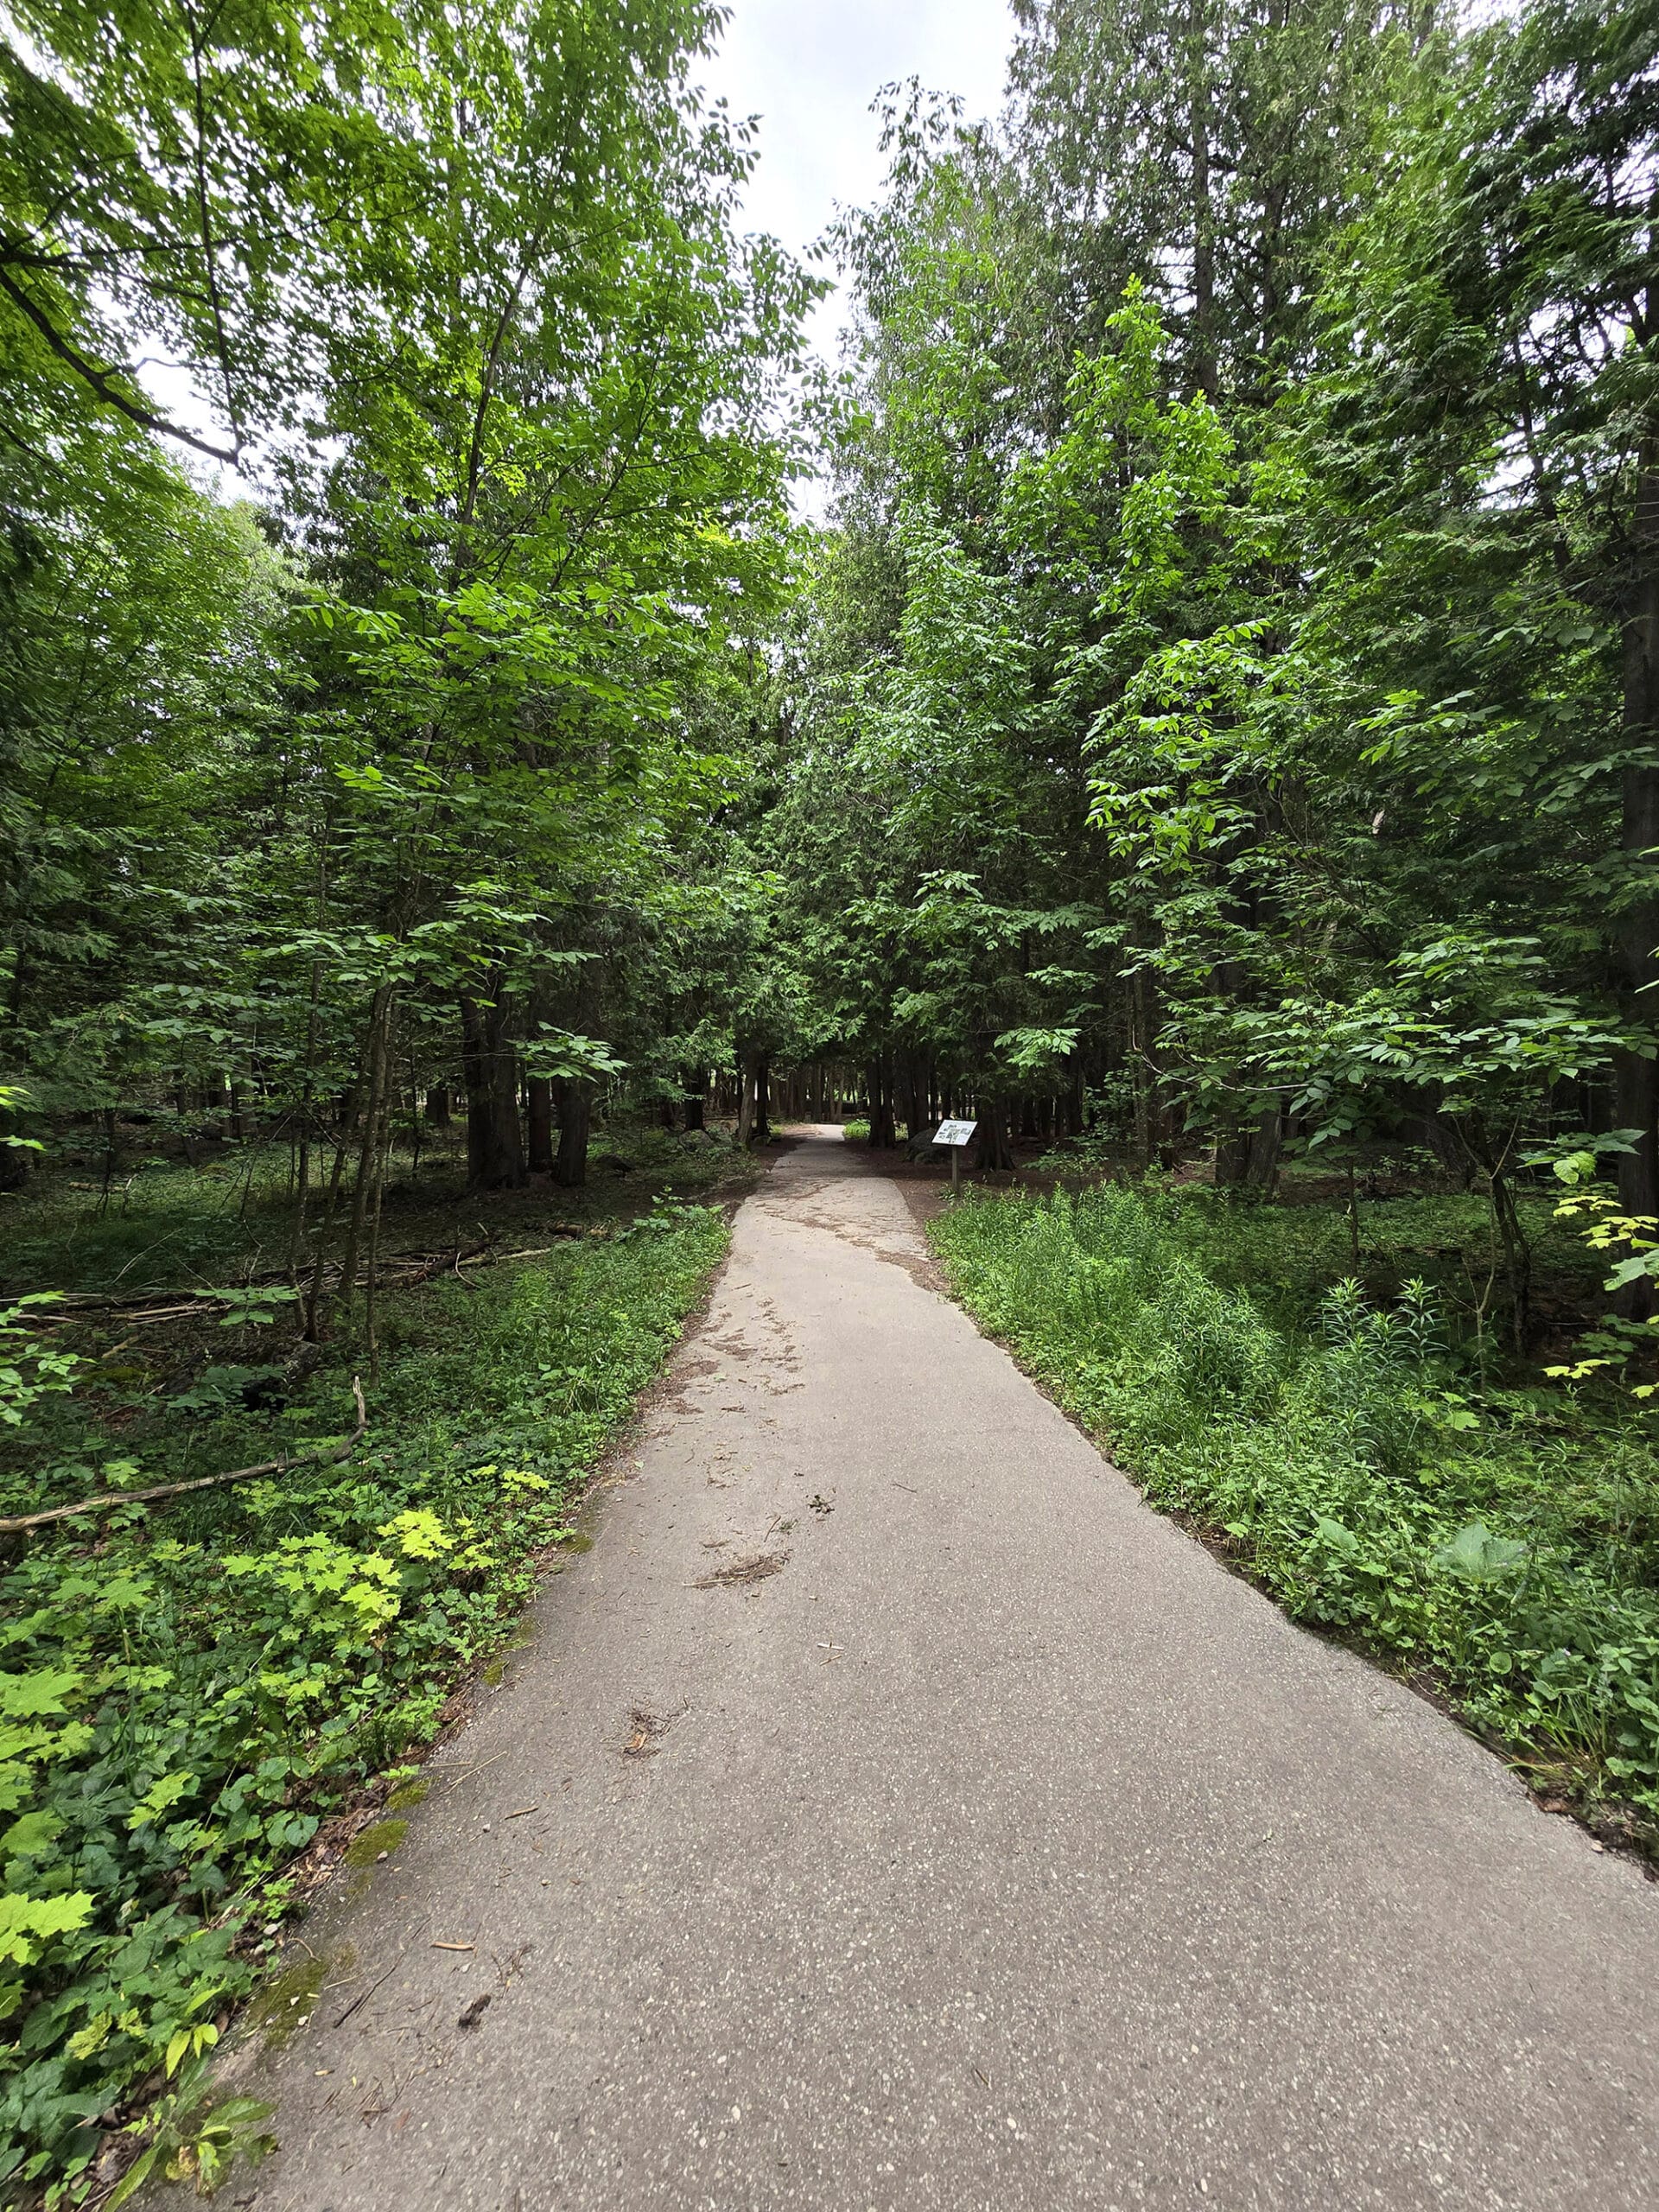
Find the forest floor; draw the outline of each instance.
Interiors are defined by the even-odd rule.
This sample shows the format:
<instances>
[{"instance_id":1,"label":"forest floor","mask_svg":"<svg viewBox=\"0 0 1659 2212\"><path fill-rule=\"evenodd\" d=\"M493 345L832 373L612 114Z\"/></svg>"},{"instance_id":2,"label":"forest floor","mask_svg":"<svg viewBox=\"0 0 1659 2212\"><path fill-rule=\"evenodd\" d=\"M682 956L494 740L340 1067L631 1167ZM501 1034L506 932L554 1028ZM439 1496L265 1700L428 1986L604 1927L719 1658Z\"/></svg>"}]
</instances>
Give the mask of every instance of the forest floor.
<instances>
[{"instance_id":1,"label":"forest floor","mask_svg":"<svg viewBox=\"0 0 1659 2212\"><path fill-rule=\"evenodd\" d=\"M499 1684L426 1764L406 1824L331 1892L293 1943L294 1999L233 2062L232 2079L276 2106L277 2158L230 2193L261 2212L580 2212L623 2205L812 2212L1058 2212L1070 2207L1542 2212L1659 2203L1659 1896L1635 1863L1540 1808L1500 1763L1402 1683L1302 1629L1141 1497L937 1285L935 1264L900 1188L826 1131L792 1150L738 1215L729 1264L586 1522L594 1544L542 1592Z\"/></svg>"}]
</instances>

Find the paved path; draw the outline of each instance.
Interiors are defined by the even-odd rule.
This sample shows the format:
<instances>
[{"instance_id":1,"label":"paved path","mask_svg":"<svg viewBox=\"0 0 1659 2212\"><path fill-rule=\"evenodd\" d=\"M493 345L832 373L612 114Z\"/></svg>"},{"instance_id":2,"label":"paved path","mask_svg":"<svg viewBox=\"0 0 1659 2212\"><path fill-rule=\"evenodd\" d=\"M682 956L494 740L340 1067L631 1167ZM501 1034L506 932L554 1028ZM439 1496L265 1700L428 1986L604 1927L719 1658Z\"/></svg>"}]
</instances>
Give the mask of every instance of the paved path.
<instances>
[{"instance_id":1,"label":"paved path","mask_svg":"<svg viewBox=\"0 0 1659 2212\"><path fill-rule=\"evenodd\" d=\"M796 1150L741 1212L729 1270L597 1519L595 1548L550 1586L510 1678L433 1766L434 1791L366 1897L327 1906L308 1934L336 1962L309 2024L273 2063L283 2153L257 2177L259 2212L1107 2212L1142 2208L1659 2208L1659 1892L1566 1821L1538 1813L1501 1766L1403 1688L1305 1635L1156 1515L958 1311L933 1292L902 1192L821 1138ZM784 1562L765 1580L710 1580L759 1555Z\"/></svg>"}]
</instances>

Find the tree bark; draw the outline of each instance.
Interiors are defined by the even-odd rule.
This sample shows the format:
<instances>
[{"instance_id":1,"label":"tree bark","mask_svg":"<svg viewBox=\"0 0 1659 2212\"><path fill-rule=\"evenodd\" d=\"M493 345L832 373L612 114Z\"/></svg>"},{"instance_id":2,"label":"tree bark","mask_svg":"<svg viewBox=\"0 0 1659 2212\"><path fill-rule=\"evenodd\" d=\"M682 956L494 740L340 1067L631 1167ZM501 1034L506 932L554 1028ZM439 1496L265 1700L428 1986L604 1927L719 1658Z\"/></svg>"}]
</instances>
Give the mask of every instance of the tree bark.
<instances>
[{"instance_id":1,"label":"tree bark","mask_svg":"<svg viewBox=\"0 0 1659 2212\"><path fill-rule=\"evenodd\" d=\"M385 1099L389 1082L394 996L391 986L379 985L372 1003L365 1052L367 1093L362 1135L338 1294L341 1304L349 1308L354 1293L359 1257L370 1202L378 1186L381 1165L379 1138Z\"/></svg>"},{"instance_id":2,"label":"tree bark","mask_svg":"<svg viewBox=\"0 0 1659 2212\"><path fill-rule=\"evenodd\" d=\"M463 1071L467 1091L469 1190L523 1188L526 1175L518 1109L516 1055L508 1031L505 994L493 977L491 1000L463 996L461 1001Z\"/></svg>"},{"instance_id":3,"label":"tree bark","mask_svg":"<svg viewBox=\"0 0 1659 2212\"><path fill-rule=\"evenodd\" d=\"M1659 766L1653 758L1659 743L1659 451L1649 439L1638 479L1633 536L1635 573L1624 626L1624 744L1637 757L1623 772L1622 849L1640 889L1620 916L1616 958L1621 1010L1626 1022L1653 1033L1659 1001ZM1659 1217L1659 1065L1651 1055L1632 1048L1619 1051L1614 1065L1618 1125L1638 1131L1635 1152L1618 1160L1620 1201L1626 1213Z\"/></svg>"},{"instance_id":4,"label":"tree bark","mask_svg":"<svg viewBox=\"0 0 1659 2212\"><path fill-rule=\"evenodd\" d=\"M754 1104L755 1080L760 1064L758 1056L746 1052L740 1056L735 1141L740 1147L747 1146L754 1129Z\"/></svg>"},{"instance_id":5,"label":"tree bark","mask_svg":"<svg viewBox=\"0 0 1659 2212\"><path fill-rule=\"evenodd\" d=\"M1281 1108L1276 1105L1265 1109L1253 1135L1246 1177L1249 1185L1271 1192L1276 1188L1283 1147L1284 1118Z\"/></svg>"},{"instance_id":6,"label":"tree bark","mask_svg":"<svg viewBox=\"0 0 1659 2212\"><path fill-rule=\"evenodd\" d=\"M1215 228L1211 170L1211 88L1209 67L1207 0L1189 0L1187 55L1192 231L1192 370L1196 389L1214 402L1218 388L1215 331Z\"/></svg>"},{"instance_id":7,"label":"tree bark","mask_svg":"<svg viewBox=\"0 0 1659 2212\"><path fill-rule=\"evenodd\" d=\"M1228 1132L1217 1141L1213 1180L1217 1187L1246 1187L1272 1191L1276 1185L1282 1147L1282 1117L1277 1105L1265 1109L1254 1126Z\"/></svg>"},{"instance_id":8,"label":"tree bark","mask_svg":"<svg viewBox=\"0 0 1659 2212\"><path fill-rule=\"evenodd\" d=\"M1218 1136L1214 1147L1213 1182L1217 1188L1233 1188L1242 1186L1247 1181L1254 1134L1249 1129L1234 1129Z\"/></svg>"},{"instance_id":9,"label":"tree bark","mask_svg":"<svg viewBox=\"0 0 1659 2212\"><path fill-rule=\"evenodd\" d=\"M531 1173L551 1173L554 1164L552 1084L550 1078L531 1077L526 1083L527 1166Z\"/></svg>"},{"instance_id":10,"label":"tree bark","mask_svg":"<svg viewBox=\"0 0 1659 2212\"><path fill-rule=\"evenodd\" d=\"M553 1167L554 1182L561 1188L576 1188L585 1185L591 1122L592 1093L590 1085L582 1078L563 1079L558 1085L559 1140Z\"/></svg>"},{"instance_id":11,"label":"tree bark","mask_svg":"<svg viewBox=\"0 0 1659 2212\"><path fill-rule=\"evenodd\" d=\"M771 1138L770 1108L771 1073L769 1063L763 1058L757 1064L754 1077L755 1103L753 1134L756 1142L767 1143Z\"/></svg>"},{"instance_id":12,"label":"tree bark","mask_svg":"<svg viewBox=\"0 0 1659 2212\"><path fill-rule=\"evenodd\" d=\"M871 1149L890 1149L896 1142L887 1071L879 1059L868 1071L870 1133L868 1141Z\"/></svg>"},{"instance_id":13,"label":"tree bark","mask_svg":"<svg viewBox=\"0 0 1659 2212\"><path fill-rule=\"evenodd\" d=\"M975 1141L975 1166L981 1170L1011 1170L1014 1163L1006 1132L1006 1116L1002 1100L993 1097L980 1103Z\"/></svg>"}]
</instances>

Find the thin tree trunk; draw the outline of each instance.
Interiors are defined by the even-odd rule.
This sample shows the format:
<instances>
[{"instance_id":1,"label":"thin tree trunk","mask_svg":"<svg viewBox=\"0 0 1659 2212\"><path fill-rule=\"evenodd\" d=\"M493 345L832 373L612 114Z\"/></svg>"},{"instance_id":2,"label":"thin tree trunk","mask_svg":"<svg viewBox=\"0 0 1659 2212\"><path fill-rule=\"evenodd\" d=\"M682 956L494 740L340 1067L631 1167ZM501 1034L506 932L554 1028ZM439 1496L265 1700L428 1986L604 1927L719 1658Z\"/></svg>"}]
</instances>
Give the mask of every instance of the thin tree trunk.
<instances>
[{"instance_id":1,"label":"thin tree trunk","mask_svg":"<svg viewBox=\"0 0 1659 2212\"><path fill-rule=\"evenodd\" d=\"M321 972L321 959L313 959L310 976L303 1077L300 1098L295 1205L289 1239L289 1274L296 1277L303 1243L309 1183L315 1077L318 1036ZM318 918L321 925L323 891L320 882Z\"/></svg>"},{"instance_id":2,"label":"thin tree trunk","mask_svg":"<svg viewBox=\"0 0 1659 2212\"><path fill-rule=\"evenodd\" d=\"M409 1109L411 1154L411 1181L417 1181L422 1149L423 1121L420 1110L420 1096L414 1054L411 1051L410 1057L410 1090L409 1096Z\"/></svg>"},{"instance_id":3,"label":"thin tree trunk","mask_svg":"<svg viewBox=\"0 0 1659 2212\"><path fill-rule=\"evenodd\" d=\"M1659 452L1649 439L1638 480L1633 536L1637 573L1624 627L1624 744L1638 757L1623 772L1623 852L1640 888L1620 918L1616 957L1622 1014L1632 1026L1651 1029L1656 1015L1655 985L1659 982L1659 764L1653 757L1659 746ZM1636 1149L1618 1160L1619 1196L1625 1213L1659 1217L1659 1062L1632 1048L1618 1053L1614 1067L1618 1125L1637 1131ZM1646 1279L1633 1288L1645 1297ZM1643 1303L1634 1318L1646 1317Z\"/></svg>"},{"instance_id":4,"label":"thin tree trunk","mask_svg":"<svg viewBox=\"0 0 1659 2212\"><path fill-rule=\"evenodd\" d=\"M892 1108L890 1068L887 1061L880 1058L871 1065L868 1073L870 1096L870 1148L878 1150L892 1148L896 1141Z\"/></svg>"},{"instance_id":5,"label":"thin tree trunk","mask_svg":"<svg viewBox=\"0 0 1659 2212\"><path fill-rule=\"evenodd\" d=\"M309 1292L305 1302L303 1335L308 1341L321 1342L324 1314L323 1292L328 1239L334 1225L342 1186L346 1156L360 1103L372 1043L372 1031L365 1035L359 1054L358 1068L350 1089L341 1096L337 1137L326 1206L320 1227Z\"/></svg>"},{"instance_id":6,"label":"thin tree trunk","mask_svg":"<svg viewBox=\"0 0 1659 2212\"><path fill-rule=\"evenodd\" d=\"M745 1053L740 1057L740 1069L735 1141L741 1148L748 1145L754 1126L754 1087L759 1062L757 1056Z\"/></svg>"},{"instance_id":7,"label":"thin tree trunk","mask_svg":"<svg viewBox=\"0 0 1659 2212\"><path fill-rule=\"evenodd\" d=\"M753 1135L757 1143L769 1142L771 1135L770 1109L771 1075L769 1063L764 1058L757 1064L754 1077L755 1106Z\"/></svg>"},{"instance_id":8,"label":"thin tree trunk","mask_svg":"<svg viewBox=\"0 0 1659 2212\"><path fill-rule=\"evenodd\" d=\"M391 1090L389 1082L383 1086L380 1129L377 1134L373 1205L368 1246L365 1288L365 1332L372 1382L378 1379L378 1266L385 1187L390 1163L393 1128L391 1112ZM391 1054L388 1046L387 1058L389 1071Z\"/></svg>"},{"instance_id":9,"label":"thin tree trunk","mask_svg":"<svg viewBox=\"0 0 1659 2212\"><path fill-rule=\"evenodd\" d=\"M342 1303L348 1306L353 1296L365 1226L378 1181L381 1122L384 1115L391 1060L390 1039L393 999L391 987L383 984L378 988L372 1005L368 1054L368 1090L362 1139L338 1294Z\"/></svg>"},{"instance_id":10,"label":"thin tree trunk","mask_svg":"<svg viewBox=\"0 0 1659 2212\"><path fill-rule=\"evenodd\" d=\"M1218 391L1215 325L1215 235L1211 172L1211 88L1209 63L1207 0L1189 0L1187 64L1192 192L1193 314L1192 367L1197 389L1213 402Z\"/></svg>"}]
</instances>

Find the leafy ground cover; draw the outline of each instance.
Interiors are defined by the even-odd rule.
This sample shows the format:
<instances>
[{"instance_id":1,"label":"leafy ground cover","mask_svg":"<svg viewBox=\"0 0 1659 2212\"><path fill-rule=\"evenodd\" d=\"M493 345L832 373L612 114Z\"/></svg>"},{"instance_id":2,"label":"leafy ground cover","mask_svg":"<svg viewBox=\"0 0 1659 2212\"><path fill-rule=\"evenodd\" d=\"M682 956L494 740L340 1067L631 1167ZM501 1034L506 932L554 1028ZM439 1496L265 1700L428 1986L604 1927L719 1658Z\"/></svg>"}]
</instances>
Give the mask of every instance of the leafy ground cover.
<instances>
[{"instance_id":1,"label":"leafy ground cover","mask_svg":"<svg viewBox=\"0 0 1659 2212\"><path fill-rule=\"evenodd\" d=\"M1551 1384L1541 1371L1486 1370L1454 1302L1461 1255L1478 1230L1478 1202L1425 1197L1374 1210L1364 1252L1370 1282L1349 1270L1348 1223L1336 1207L1237 1207L1211 1192L1146 1185L1037 1195L971 1195L932 1225L950 1282L971 1312L1107 1444L1156 1506L1189 1516L1296 1619L1355 1643L1433 1689L1515 1763L1548 1802L1573 1805L1603 1831L1653 1851L1659 1836L1659 1466L1648 1415L1609 1384ZM1444 1282L1424 1279L1438 1257Z\"/></svg>"},{"instance_id":2,"label":"leafy ground cover","mask_svg":"<svg viewBox=\"0 0 1659 2212\"><path fill-rule=\"evenodd\" d=\"M582 1479L653 1374L726 1246L722 1211L658 1191L637 1166L582 1193L541 1192L522 1201L515 1241L531 1244L554 1213L586 1228L534 1257L480 1261L385 1298L367 1433L352 1459L38 1529L0 1562L0 1996L9 2041L0 2061L0 2201L72 2202L98 2193L122 2160L120 2131L156 2098L188 2170L229 2154L202 2120L181 2124L234 2001L257 1986L296 1897L291 1866L332 1811L397 1770L435 1732L444 1704L468 1667L508 1637ZM73 1363L0 1439L0 1513L238 1465L339 1439L353 1423L350 1383L362 1353L348 1326L307 1374L275 1362L272 1310L219 1305L143 1330L114 1315L49 1336L49 1351ZM32 1200L16 1249L25 1280L56 1249L59 1281L177 1280L184 1255L217 1284L260 1255L261 1215L229 1166L199 1176L168 1170L124 1211L95 1217L92 1198L59 1189ZM437 1186L406 1206L403 1230L429 1236L479 1205ZM732 1160L723 1147L668 1163L707 1183ZM7 1355L24 1386L41 1376L20 1326Z\"/></svg>"}]
</instances>

